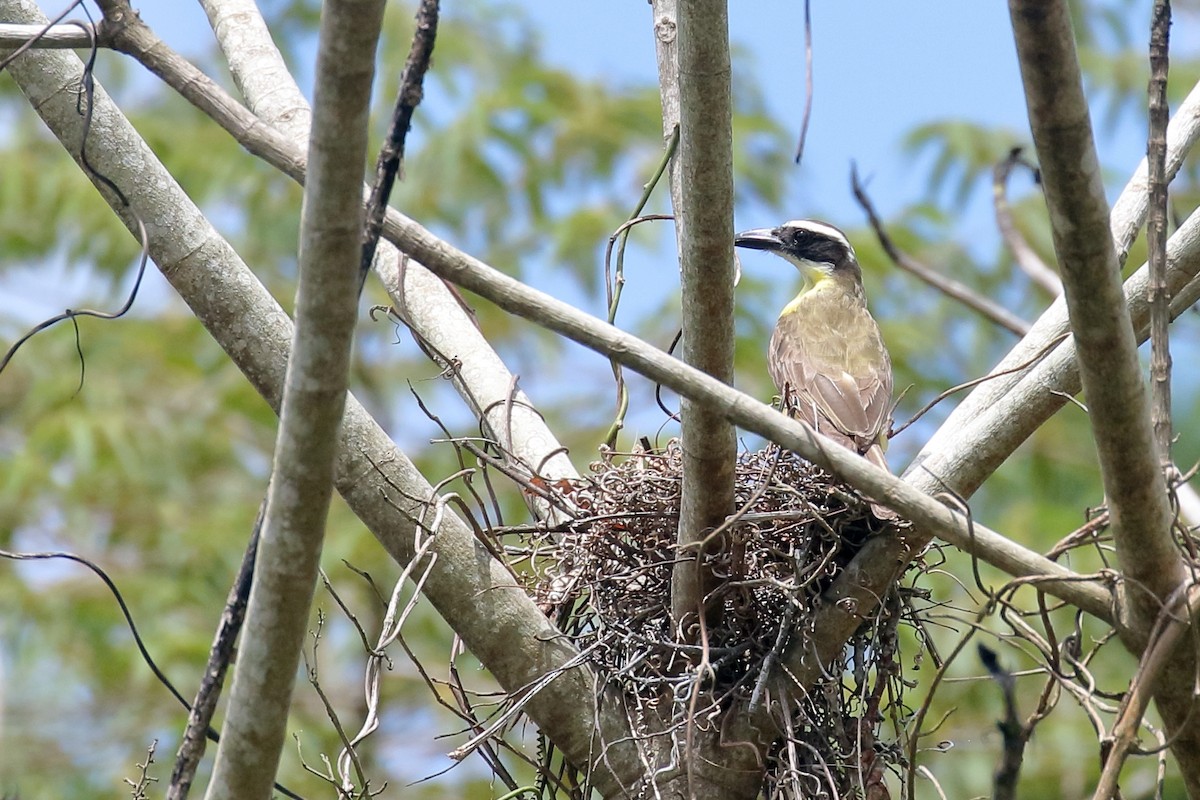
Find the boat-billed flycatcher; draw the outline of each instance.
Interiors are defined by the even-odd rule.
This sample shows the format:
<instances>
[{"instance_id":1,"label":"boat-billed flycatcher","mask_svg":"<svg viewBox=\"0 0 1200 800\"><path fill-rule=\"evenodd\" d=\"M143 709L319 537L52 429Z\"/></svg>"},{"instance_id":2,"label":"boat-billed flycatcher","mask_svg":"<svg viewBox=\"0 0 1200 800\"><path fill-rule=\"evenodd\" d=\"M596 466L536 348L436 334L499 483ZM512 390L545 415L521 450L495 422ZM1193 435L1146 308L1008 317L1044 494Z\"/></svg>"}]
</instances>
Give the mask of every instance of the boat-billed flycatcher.
<instances>
[{"instance_id":1,"label":"boat-billed flycatcher","mask_svg":"<svg viewBox=\"0 0 1200 800\"><path fill-rule=\"evenodd\" d=\"M876 322L867 309L861 269L854 250L844 234L834 226L811 220L796 220L772 229L753 229L736 235L736 246L772 252L793 264L801 273L804 283L798 295L783 308L769 343L768 366L772 378L791 414L807 423L818 432L887 470L884 454L891 420L893 379L890 358Z\"/></svg>"}]
</instances>

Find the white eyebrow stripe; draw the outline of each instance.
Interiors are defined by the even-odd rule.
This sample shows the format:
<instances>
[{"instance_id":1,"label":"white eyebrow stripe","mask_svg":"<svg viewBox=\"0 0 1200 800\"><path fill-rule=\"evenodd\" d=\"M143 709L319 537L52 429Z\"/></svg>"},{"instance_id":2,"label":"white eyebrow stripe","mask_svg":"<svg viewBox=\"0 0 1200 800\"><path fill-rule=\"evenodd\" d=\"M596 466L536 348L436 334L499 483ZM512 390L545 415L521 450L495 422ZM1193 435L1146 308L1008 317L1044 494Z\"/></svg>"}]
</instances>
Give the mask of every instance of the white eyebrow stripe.
<instances>
[{"instance_id":1,"label":"white eyebrow stripe","mask_svg":"<svg viewBox=\"0 0 1200 800\"><path fill-rule=\"evenodd\" d=\"M853 248L843 232L831 225L813 220L801 219L786 222L782 227L806 230L825 235L844 244L851 254L855 254Z\"/></svg>"}]
</instances>

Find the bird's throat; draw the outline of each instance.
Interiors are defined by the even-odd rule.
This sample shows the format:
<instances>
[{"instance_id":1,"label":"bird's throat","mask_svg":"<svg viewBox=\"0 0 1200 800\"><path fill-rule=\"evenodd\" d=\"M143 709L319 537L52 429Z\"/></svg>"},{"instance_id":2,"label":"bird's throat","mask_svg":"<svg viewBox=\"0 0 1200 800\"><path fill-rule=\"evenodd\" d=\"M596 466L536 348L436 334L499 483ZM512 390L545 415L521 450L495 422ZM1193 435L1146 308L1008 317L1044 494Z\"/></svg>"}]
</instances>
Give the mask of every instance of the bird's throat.
<instances>
[{"instance_id":1,"label":"bird's throat","mask_svg":"<svg viewBox=\"0 0 1200 800\"><path fill-rule=\"evenodd\" d=\"M831 307L843 309L864 305L861 299L861 292L847 291L836 278L824 273L813 275L806 273L804 284L798 294L785 306L780 315L782 317L798 311L808 314L821 313L822 307L833 311Z\"/></svg>"}]
</instances>

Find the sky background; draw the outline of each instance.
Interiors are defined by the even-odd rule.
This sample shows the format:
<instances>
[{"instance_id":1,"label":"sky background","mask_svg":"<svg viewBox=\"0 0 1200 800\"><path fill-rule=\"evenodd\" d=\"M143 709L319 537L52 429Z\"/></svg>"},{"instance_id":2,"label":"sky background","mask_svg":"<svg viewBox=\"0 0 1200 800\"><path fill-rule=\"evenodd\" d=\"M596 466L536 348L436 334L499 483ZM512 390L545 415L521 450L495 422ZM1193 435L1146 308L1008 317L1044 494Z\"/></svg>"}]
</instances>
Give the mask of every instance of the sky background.
<instances>
[{"instance_id":1,"label":"sky background","mask_svg":"<svg viewBox=\"0 0 1200 800\"><path fill-rule=\"evenodd\" d=\"M814 50L814 103L803 163L787 177L789 217L818 216L842 227L857 227L866 220L849 192L849 166L855 161L883 218L925 197L929 155L910 155L902 146L903 135L921 123L960 118L1012 130L1015 144L1029 144L1023 96L1005 3L928 0L917 5L879 0L812 3ZM650 4L641 0L619 2L516 0L539 33L545 58L576 73L622 84L654 84L656 75ZM804 4L798 0L742 0L731 5L730 27L738 79L757 84L774 116L798 135L804 105ZM144 19L171 45L186 54L208 48L212 36L199 4L172 0L144 0L138 7ZM1114 197L1144 152L1144 130L1129 121L1112 130L1097 123L1101 163L1129 165L1111 178L1110 194ZM987 191L974 192L958 240L978 243L981 252L992 254L998 240ZM1172 49L1189 48L1197 39L1179 16L1172 32ZM738 229L776 224L743 207L734 223ZM448 14L472 3L443 5ZM381 77L390 88L394 76ZM1018 179L1013 191L1025 188Z\"/></svg>"},{"instance_id":2,"label":"sky background","mask_svg":"<svg viewBox=\"0 0 1200 800\"><path fill-rule=\"evenodd\" d=\"M971 121L1012 131L1013 144L1029 145L1024 100L1005 3L929 0L917 5L880 0L813 3L814 100L803 163L785 175L786 218L817 217L844 228L862 227L866 219L849 191L849 166L856 163L875 205L885 219L927 198L931 153L908 153L902 139L918 125L949 119ZM657 81L650 5L642 0L620 2L516 0L538 33L544 58L577 74L618 84L654 85ZM735 54L735 84L756 84L774 117L798 137L804 105L804 4L798 0L744 0L731 4L731 38ZM10 325L28 325L66 307L95 304L95 288L80 272L52 262L10 274L1 304ZM678 289L675 271L660 268L674 258L671 237L662 235L660 249L631 256L626 268L638 285L622 299L622 320L645 319ZM210 50L213 36L199 4L174 0L145 0L137 5L142 17L169 45L188 56ZM1101 164L1122 165L1109 175L1109 198L1115 197L1144 153L1144 132L1136 115L1126 114L1115 129L1095 119ZM953 234L986 263L999 251L989 189L982 180L966 201L967 209ZM559 264L522 264L524 277L532 284L602 317L602 298L591 296ZM501 348L535 401L569 390L561 373L542 368L535 350L519 343ZM781 277L776 260L762 254L742 254L745 273L779 285L781 306L794 289L792 276ZM175 297L156 270L149 271L134 314L152 314ZM737 210L736 229L775 225L778 213L744 205ZM638 434L653 433L663 419L645 387L632 406L650 411L635 427ZM1196 41L1191 20L1180 14L1172 31L1173 53L1187 52ZM893 450L894 466L902 465L925 437L916 430ZM583 356L604 370L603 361L567 344L559 365ZM443 4L443 13L469 13L473 6L496 6L485 1ZM311 58L300 65L300 87L311 95ZM933 266L970 283L961 265L946 263ZM377 76L383 95L390 98L397 76ZM402 447L426 443L425 432L408 431ZM1022 175L1013 181L1014 198L1031 189ZM436 114L437 93L430 93L424 113ZM871 297L879 313L881 287ZM930 291L914 281L912 291Z\"/></svg>"},{"instance_id":3,"label":"sky background","mask_svg":"<svg viewBox=\"0 0 1200 800\"><path fill-rule=\"evenodd\" d=\"M849 189L850 164L856 163L875 204L885 219L928 197L929 153L912 154L903 147L903 137L918 125L949 119L971 121L1012 131L1013 144L1029 144L1023 96L1005 3L931 0L916 5L879 0L812 3L815 96L803 163L786 174L786 218L817 217L851 230L866 222ZM545 59L581 75L621 84L654 85L656 77L651 7L643 0L604 3L591 0L512 0L538 32ZM798 0L744 0L731 4L731 37L735 53L735 85L756 84L775 118L798 137L804 105L804 4ZM9 325L27 325L67 307L95 304L95 289L79 271L53 262L10 273L1 305ZM209 51L213 37L199 4L174 0L145 0L137 5L142 16L168 44L186 55ZM661 248L629 264L640 286L623 297L622 319L633 320L654 312L678 287L674 271L660 268L673 257L671 236L661 236ZM1144 132L1136 114L1124 114L1115 129L1096 119L1101 164L1118 165L1109 176L1110 197L1115 197L1144 153ZM967 199L967 209L952 236L986 262L996 257L998 239L988 188L982 180ZM603 300L589 295L556 264L523 264L528 281L597 315ZM743 268L749 275L780 284L782 304L794 289L768 255L743 253ZM174 296L160 275L151 269L134 313L153 314ZM1179 13L1171 34L1174 54L1196 51L1195 20ZM734 222L738 229L776 225L778 212L742 205ZM525 368L522 380L527 390L556 391L562 376L540 376ZM443 4L445 13L470 13L471 7L498 5L477 0ZM376 78L385 96L390 97L397 77L385 74ZM933 265L970 283L959 264ZM103 54L101 74L117 60L132 65L125 56ZM311 73L301 63L300 87L311 93ZM1023 175L1013 182L1014 197L1031 189ZM915 291L930 291L911 281ZM426 105L439 102L432 93Z\"/></svg>"},{"instance_id":4,"label":"sky background","mask_svg":"<svg viewBox=\"0 0 1200 800\"><path fill-rule=\"evenodd\" d=\"M873 197L885 215L917 197L924 189L920 172L905 162L900 145L901 135L918 123L947 118L964 118L1025 130L1024 104L1005 3L928 0L917 7L907 3L838 1L812 3L815 95L804 165L796 169L792 184L796 216L820 214L849 226L863 219L849 192L849 164L856 159L864 176L871 176ZM657 80L650 4L644 1L598 2L591 0L517 0L540 33L546 59L581 74L622 83L653 83ZM730 24L733 47L748 56L736 62L752 71L748 78L759 85L776 117L798 132L804 103L804 4L798 0L742 0L731 4ZM143 18L171 45L186 53L201 50L212 38L199 4L169 0L146 0L138 5ZM1131 149L1132 164L1141 153L1139 140L1131 137L1120 146ZM762 220L737 220L741 227L761 226Z\"/></svg>"},{"instance_id":5,"label":"sky background","mask_svg":"<svg viewBox=\"0 0 1200 800\"><path fill-rule=\"evenodd\" d=\"M849 192L849 165L856 163L874 203L884 218L925 197L930 154L907 154L902 144L904 135L919 124L948 119L969 120L1012 130L1015 144L1029 144L1024 104L1005 3L928 0L917 6L893 2L813 2L814 102L803 163L786 176L788 217L819 217L845 228L861 226L866 219ZM622 84L655 84L656 74L650 5L642 0L620 2L516 0L539 33L545 58L576 73ZM731 6L730 25L738 80L756 83L774 116L798 137L804 105L804 7L799 0L744 0ZM169 45L187 55L210 49L213 36L199 4L177 0L145 0L136 6L144 19ZM87 283L40 264L37 278L19 275L9 287L23 299L15 315L33 321L80 300L73 296L87 293ZM1097 124L1101 164L1129 165L1110 177L1110 196L1115 196L1144 152L1144 131L1127 120L1113 131ZM992 258L998 240L987 191L974 191L957 237ZM777 224L752 208L742 207L734 224L739 229ZM1174 51L1189 47L1197 38L1178 19L1172 33ZM152 275L144 309L166 288ZM765 258L748 258L746 269L768 271ZM395 75L378 77L389 96ZM310 94L311 76L301 76L301 89ZM51 288L41 304L36 284ZM564 286L568 301L581 299ZM1028 188L1018 179L1014 193Z\"/></svg>"}]
</instances>

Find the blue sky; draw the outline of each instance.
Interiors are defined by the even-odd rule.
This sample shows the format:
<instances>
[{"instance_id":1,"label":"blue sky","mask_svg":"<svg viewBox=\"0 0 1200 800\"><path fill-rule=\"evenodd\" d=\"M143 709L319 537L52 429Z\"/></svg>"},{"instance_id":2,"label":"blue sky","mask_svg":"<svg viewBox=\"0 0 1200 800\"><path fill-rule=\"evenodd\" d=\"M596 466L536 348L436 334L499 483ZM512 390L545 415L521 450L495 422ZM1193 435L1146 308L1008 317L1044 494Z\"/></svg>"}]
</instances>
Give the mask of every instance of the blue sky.
<instances>
[{"instance_id":1,"label":"blue sky","mask_svg":"<svg viewBox=\"0 0 1200 800\"><path fill-rule=\"evenodd\" d=\"M882 0L813 3L815 97L804 162L788 176L788 217L818 216L847 228L860 226L865 219L850 195L848 176L852 160L868 180L871 197L885 217L924 197L927 170L901 147L902 136L917 124L955 117L1008 128L1025 138L1024 104L1005 3L932 0L913 5ZM517 0L541 35L542 48L548 60L587 75L624 83L653 83L656 79L650 4L641 0L621 2ZM798 134L804 99L803 3L798 0L742 0L731 5L731 39L742 56L735 63L753 74L737 76L758 85L777 119ZM142 17L173 47L186 54L208 49L213 38L199 4L174 0L145 0L137 5ZM1100 137L1101 163L1119 165L1118 189L1145 149L1141 130L1127 126ZM994 242L997 237L986 192L977 192L959 237L967 241ZM753 209L744 209L735 223L740 229L778 222L749 216ZM1178 45L1181 33L1179 23L1172 34Z\"/></svg>"},{"instance_id":2,"label":"blue sky","mask_svg":"<svg viewBox=\"0 0 1200 800\"><path fill-rule=\"evenodd\" d=\"M861 225L865 219L850 195L848 177L851 161L857 163L884 218L923 197L927 170L901 147L902 136L918 124L954 117L1012 129L1017 139L1027 141L1024 102L1005 3L931 0L916 4L877 0L813 2L815 100L804 162L788 179L789 216L819 216L847 228ZM507 0L521 8L540 34L543 51L550 61L580 73L622 83L653 83L656 79L650 4L644 1L600 2L593 0ZM742 56L736 63L753 74L737 76L758 85L776 117L798 134L804 99L803 1L796 0L743 0L731 4L731 39ZM198 4L166 0L146 0L138 5L144 19L172 45L185 53L202 50L212 38ZM1120 166L1113 190L1118 190L1145 150L1142 129L1127 125L1099 136L1101 163ZM959 235L964 240L994 242L997 238L986 191L978 193ZM1176 22L1172 44L1187 46L1188 29ZM738 227L753 227L776 221L738 218Z\"/></svg>"},{"instance_id":3,"label":"blue sky","mask_svg":"<svg viewBox=\"0 0 1200 800\"><path fill-rule=\"evenodd\" d=\"M1017 144L1026 139L1025 107L1005 3L934 0L913 4L882 0L841 0L813 4L815 97L804 162L787 176L787 217L817 216L849 229L861 226L865 219L850 195L848 175L852 160L869 183L870 194L885 218L926 196L927 163L904 152L902 136L918 124L947 119L965 119L1012 130ZM507 0L521 8L539 32L545 58L577 72L619 83L653 83L656 79L651 6L643 0L600 2L593 0ZM731 32L738 68L751 71L737 79L757 84L774 115L795 134L799 131L804 99L803 3L798 0L741 0L731 4ZM64 307L91 301L94 287L62 265L52 263L9 275L16 316L30 322ZM213 37L199 4L174 0L145 0L137 5L143 18L173 47L188 55L209 49ZM1113 197L1144 153L1144 134L1133 114L1116 131L1101 131L1098 143L1102 163L1114 166L1111 193ZM997 240L988 191L976 191L954 237L974 244L990 256ZM596 313L595 301L556 277L555 265L534 265L539 285ZM665 282L672 274L652 270L665 279L637 297L626 297L626 308L636 319L642 301L649 308L675 288ZM138 307L151 310L171 293L158 276L151 273ZM1196 38L1187 19L1178 18L1171 34L1176 52L1195 51ZM739 229L778 223L755 208L742 208L735 223ZM743 265L749 274L777 276L776 266L764 258L746 258ZM379 80L393 85L395 76L381 76ZM469 14L458 5L446 9Z\"/></svg>"},{"instance_id":4,"label":"blue sky","mask_svg":"<svg viewBox=\"0 0 1200 800\"><path fill-rule=\"evenodd\" d=\"M1026 143L1025 107L1005 3L932 0L914 4L882 0L841 0L813 4L815 97L804 162L787 176L787 216L817 216L849 229L861 226L865 219L850 194L848 176L852 160L869 181L870 194L885 218L926 196L927 163L904 152L902 136L919 124L947 119L964 119L1013 130L1016 143ZM643 0L600 2L593 0L508 0L521 8L539 32L545 58L582 74L622 83L653 83L656 79L651 6ZM800 0L741 0L731 4L731 34L738 67L752 72L737 79L756 83L778 120L798 134L804 99L804 7ZM143 17L169 44L186 54L208 49L212 34L198 4L174 0L144 0L138 6ZM1115 165L1113 196L1144 153L1144 134L1135 119L1099 136L1101 163ZM997 239L988 191L976 191L955 235L991 256ZM670 271L642 270L642 292L624 302L631 319L674 290ZM529 278L552 292L598 313L594 300L557 276L555 265L536 265ZM743 208L735 223L740 228L776 224L754 208ZM524 385L544 397L559 377L524 374ZM746 272L774 278L778 267L764 258L745 258ZM1176 21L1172 43L1185 49L1189 26ZM56 281L55 307L62 307L61 282ZM156 291L157 275L147 285L148 294ZM393 85L394 75L378 79ZM153 306L151 294L142 307Z\"/></svg>"},{"instance_id":5,"label":"blue sky","mask_svg":"<svg viewBox=\"0 0 1200 800\"><path fill-rule=\"evenodd\" d=\"M918 123L949 117L965 118L1024 130L1024 106L1005 4L931 0L916 5L883 0L813 3L815 97L805 162L796 172L792 191L798 214L820 213L850 226L862 218L849 193L847 176L851 160L856 160L864 174L873 176L872 193L884 213L903 206L923 190L919 172L904 163L899 145L901 135ZM650 4L641 0L621 2L518 0L540 34L547 59L581 73L622 82L653 82L656 78ZM779 119L798 131L804 99L803 3L798 0L742 0L731 5L731 39L749 58L742 59ZM166 0L146 0L138 5L143 18L173 46L186 53L200 50L212 36L198 4Z\"/></svg>"},{"instance_id":6,"label":"blue sky","mask_svg":"<svg viewBox=\"0 0 1200 800\"><path fill-rule=\"evenodd\" d=\"M923 181L901 156L899 137L917 123L948 117L961 117L1023 129L1024 105L1005 5L998 3L936 1L914 4L889 2L813 2L814 62L814 104L803 167L796 170L791 189L798 216L820 213L849 227L862 219L848 189L849 162L856 160L865 175L873 175L872 191L883 212L894 210L920 194ZM656 75L649 4L631 1L622 3L526 2L545 30L544 45L550 59L589 73L621 79L654 80ZM745 2L731 4L731 40L750 57L744 60L778 118L798 133L804 101L804 40L802 1Z\"/></svg>"}]
</instances>

